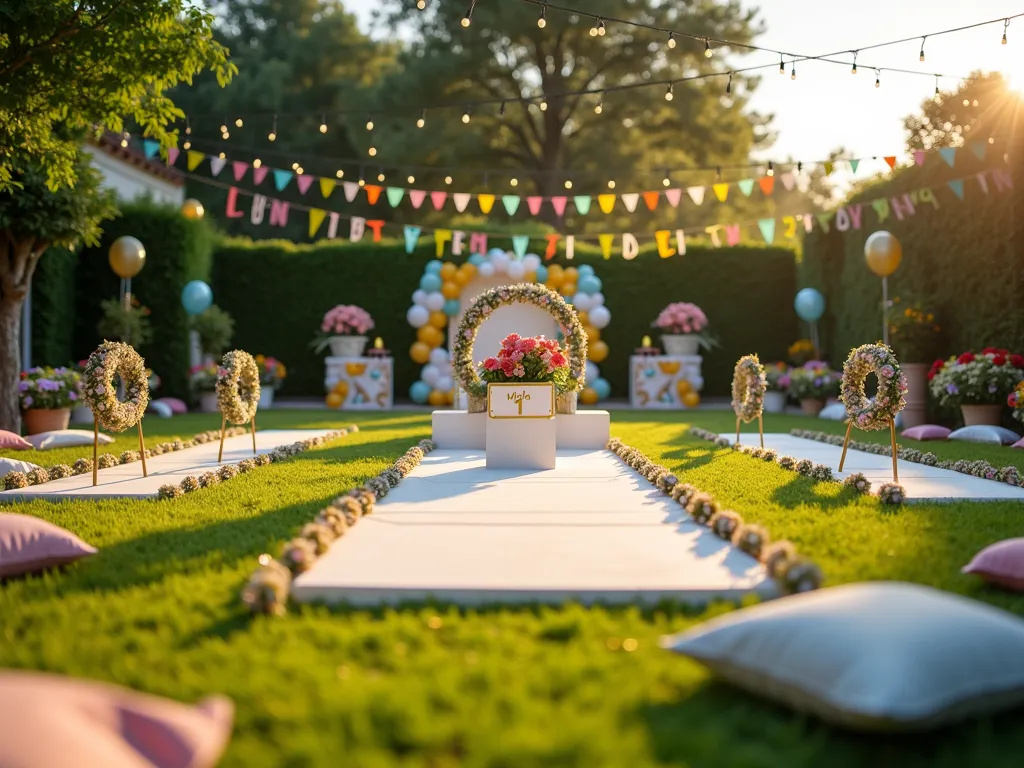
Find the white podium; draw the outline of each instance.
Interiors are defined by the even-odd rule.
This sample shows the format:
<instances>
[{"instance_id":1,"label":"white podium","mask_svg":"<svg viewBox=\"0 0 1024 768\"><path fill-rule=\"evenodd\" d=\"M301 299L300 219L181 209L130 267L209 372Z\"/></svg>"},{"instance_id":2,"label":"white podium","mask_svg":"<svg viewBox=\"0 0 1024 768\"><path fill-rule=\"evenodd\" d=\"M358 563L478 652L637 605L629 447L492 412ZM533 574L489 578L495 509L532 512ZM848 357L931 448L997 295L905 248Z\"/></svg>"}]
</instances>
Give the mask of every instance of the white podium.
<instances>
[{"instance_id":1,"label":"white podium","mask_svg":"<svg viewBox=\"0 0 1024 768\"><path fill-rule=\"evenodd\" d=\"M511 383L490 383L488 387L487 409L485 427L486 467L494 469L554 469L556 460L557 428L555 417L555 386L550 383L515 384Z\"/></svg>"}]
</instances>

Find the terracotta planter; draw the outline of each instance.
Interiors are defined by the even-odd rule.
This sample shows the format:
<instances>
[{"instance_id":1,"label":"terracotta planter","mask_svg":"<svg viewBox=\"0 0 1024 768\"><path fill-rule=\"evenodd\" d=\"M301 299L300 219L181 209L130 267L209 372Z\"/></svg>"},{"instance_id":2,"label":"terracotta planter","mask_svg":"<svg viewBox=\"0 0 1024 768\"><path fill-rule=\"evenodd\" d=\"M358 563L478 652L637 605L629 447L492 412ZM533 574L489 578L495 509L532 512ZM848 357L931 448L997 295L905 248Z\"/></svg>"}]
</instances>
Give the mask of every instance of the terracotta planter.
<instances>
[{"instance_id":1,"label":"terracotta planter","mask_svg":"<svg viewBox=\"0 0 1024 768\"><path fill-rule=\"evenodd\" d=\"M201 392L199 398L200 411L204 413L214 413L219 412L219 408L217 400L217 395L215 391Z\"/></svg>"},{"instance_id":2,"label":"terracotta planter","mask_svg":"<svg viewBox=\"0 0 1024 768\"><path fill-rule=\"evenodd\" d=\"M770 413L781 413L785 411L787 398L784 392L770 391L766 391L764 398L764 411Z\"/></svg>"},{"instance_id":3,"label":"terracotta planter","mask_svg":"<svg viewBox=\"0 0 1024 768\"><path fill-rule=\"evenodd\" d=\"M330 343L331 355L335 357L361 357L367 344L368 338L364 336L335 336L330 339Z\"/></svg>"},{"instance_id":4,"label":"terracotta planter","mask_svg":"<svg viewBox=\"0 0 1024 768\"><path fill-rule=\"evenodd\" d=\"M908 363L901 366L903 372L907 380L908 390L906 397L906 405L902 412L903 428L909 428L927 423L927 396L928 386L927 375L930 365L922 363Z\"/></svg>"},{"instance_id":5,"label":"terracotta planter","mask_svg":"<svg viewBox=\"0 0 1024 768\"><path fill-rule=\"evenodd\" d=\"M992 405L962 405L961 410L965 426L985 425L996 426L1000 425L1003 405L998 404Z\"/></svg>"},{"instance_id":6,"label":"terracotta planter","mask_svg":"<svg viewBox=\"0 0 1024 768\"><path fill-rule=\"evenodd\" d=\"M666 355L677 356L694 356L699 353L700 345L700 336L695 334L662 334L662 341Z\"/></svg>"},{"instance_id":7,"label":"terracotta planter","mask_svg":"<svg viewBox=\"0 0 1024 768\"><path fill-rule=\"evenodd\" d=\"M825 406L825 399L804 399L800 401L802 414L809 416L818 416Z\"/></svg>"},{"instance_id":8,"label":"terracotta planter","mask_svg":"<svg viewBox=\"0 0 1024 768\"><path fill-rule=\"evenodd\" d=\"M69 424L71 409L66 407L61 409L31 409L23 411L23 418L26 434L37 434L50 431L67 429Z\"/></svg>"}]
</instances>

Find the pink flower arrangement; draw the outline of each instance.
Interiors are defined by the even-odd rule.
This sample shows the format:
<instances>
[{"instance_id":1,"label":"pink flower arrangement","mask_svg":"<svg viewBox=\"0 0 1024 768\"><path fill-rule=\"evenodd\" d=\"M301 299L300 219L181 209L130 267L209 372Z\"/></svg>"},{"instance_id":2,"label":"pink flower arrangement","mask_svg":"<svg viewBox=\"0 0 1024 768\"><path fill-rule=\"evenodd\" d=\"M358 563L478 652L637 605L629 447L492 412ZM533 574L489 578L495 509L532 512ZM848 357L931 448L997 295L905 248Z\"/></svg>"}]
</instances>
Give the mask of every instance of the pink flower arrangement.
<instances>
[{"instance_id":1,"label":"pink flower arrangement","mask_svg":"<svg viewBox=\"0 0 1024 768\"><path fill-rule=\"evenodd\" d=\"M668 334L699 334L706 328L708 321L703 311L696 304L681 302L677 302L669 305L661 311L653 325Z\"/></svg>"},{"instance_id":2,"label":"pink flower arrangement","mask_svg":"<svg viewBox=\"0 0 1024 768\"><path fill-rule=\"evenodd\" d=\"M557 386L564 386L568 380L568 359L556 340L548 339L543 336L533 337L522 337L514 333L505 338L497 355L484 360L482 364L481 378L489 382L504 382L508 381L529 382L555 382Z\"/></svg>"},{"instance_id":3,"label":"pink flower arrangement","mask_svg":"<svg viewBox=\"0 0 1024 768\"><path fill-rule=\"evenodd\" d=\"M372 317L363 309L354 305L338 305L326 313L321 324L321 332L337 335L363 335L375 327Z\"/></svg>"}]
</instances>

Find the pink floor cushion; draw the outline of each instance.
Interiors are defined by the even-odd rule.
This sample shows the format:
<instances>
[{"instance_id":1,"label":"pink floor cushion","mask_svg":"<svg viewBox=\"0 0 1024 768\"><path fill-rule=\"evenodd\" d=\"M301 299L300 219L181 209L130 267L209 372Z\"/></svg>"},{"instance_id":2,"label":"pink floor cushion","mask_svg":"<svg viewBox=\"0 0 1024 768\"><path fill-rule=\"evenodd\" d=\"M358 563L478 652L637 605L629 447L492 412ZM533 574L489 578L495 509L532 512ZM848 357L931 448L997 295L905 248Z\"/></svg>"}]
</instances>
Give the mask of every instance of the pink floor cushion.
<instances>
[{"instance_id":1,"label":"pink floor cushion","mask_svg":"<svg viewBox=\"0 0 1024 768\"><path fill-rule=\"evenodd\" d=\"M1022 438L1022 439L1018 441L1011 446L1013 448L1017 448L1024 449L1024 438Z\"/></svg>"},{"instance_id":2,"label":"pink floor cushion","mask_svg":"<svg viewBox=\"0 0 1024 768\"><path fill-rule=\"evenodd\" d=\"M72 533L39 518L24 515L0 513L0 577L19 576L70 563L87 556L96 554L97 550L84 542Z\"/></svg>"},{"instance_id":3,"label":"pink floor cushion","mask_svg":"<svg viewBox=\"0 0 1024 768\"><path fill-rule=\"evenodd\" d=\"M164 403L170 407L173 414L178 415L184 414L188 412L188 408L185 402L179 399L171 397L166 397L157 399L155 402Z\"/></svg>"},{"instance_id":4,"label":"pink floor cushion","mask_svg":"<svg viewBox=\"0 0 1024 768\"><path fill-rule=\"evenodd\" d=\"M1002 541L985 548L975 556L969 564L962 569L963 573L976 574L987 582L1015 591L1024 591L1024 538L1015 538Z\"/></svg>"},{"instance_id":5,"label":"pink floor cushion","mask_svg":"<svg viewBox=\"0 0 1024 768\"><path fill-rule=\"evenodd\" d=\"M958 429L951 433L948 439L953 440L1001 445L1010 445L1021 439L1020 435L1008 429L999 426L975 425Z\"/></svg>"},{"instance_id":6,"label":"pink floor cushion","mask_svg":"<svg viewBox=\"0 0 1024 768\"><path fill-rule=\"evenodd\" d=\"M10 431L0 430L0 450L23 450L32 449L33 445L20 436Z\"/></svg>"},{"instance_id":7,"label":"pink floor cushion","mask_svg":"<svg viewBox=\"0 0 1024 768\"><path fill-rule=\"evenodd\" d=\"M208 768L216 764L229 741L234 715L233 702L223 697L210 697L192 706L102 683L31 672L0 670L0 742L4 765L22 768L49 768L72 765L78 768Z\"/></svg>"},{"instance_id":8,"label":"pink floor cushion","mask_svg":"<svg viewBox=\"0 0 1024 768\"><path fill-rule=\"evenodd\" d=\"M951 429L938 425L925 424L913 427L906 430L901 433L901 437L903 438L921 441L934 440L946 440L951 433Z\"/></svg>"}]
</instances>

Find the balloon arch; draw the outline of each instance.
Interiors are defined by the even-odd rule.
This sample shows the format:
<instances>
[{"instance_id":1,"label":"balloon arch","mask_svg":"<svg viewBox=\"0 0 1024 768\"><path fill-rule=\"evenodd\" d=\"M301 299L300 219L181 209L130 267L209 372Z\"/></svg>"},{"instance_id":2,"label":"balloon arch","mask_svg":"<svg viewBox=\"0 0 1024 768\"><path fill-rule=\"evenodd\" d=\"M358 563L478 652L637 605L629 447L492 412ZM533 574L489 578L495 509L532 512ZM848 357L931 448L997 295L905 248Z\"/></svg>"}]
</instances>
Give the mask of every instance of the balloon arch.
<instances>
[{"instance_id":1,"label":"balloon arch","mask_svg":"<svg viewBox=\"0 0 1024 768\"><path fill-rule=\"evenodd\" d=\"M584 404L596 403L610 396L610 385L600 374L598 366L608 356L608 345L600 339L601 331L611 322L611 313L604 304L601 282L590 265L563 268L559 265L544 266L536 254L527 254L521 259L511 253L495 248L486 255L474 254L462 265L434 259L427 263L418 288L412 295L413 304L407 312L407 320L417 333L417 341L410 347L410 358L423 366L419 379L410 387L410 397L415 402L440 406L453 404L455 395L455 384L452 377L450 352L445 346L446 331L453 318L457 318L462 310L463 291L477 278L506 277L507 284L538 283L558 292L576 309L588 338L588 360L586 366L585 388L579 397Z\"/></svg>"}]
</instances>

